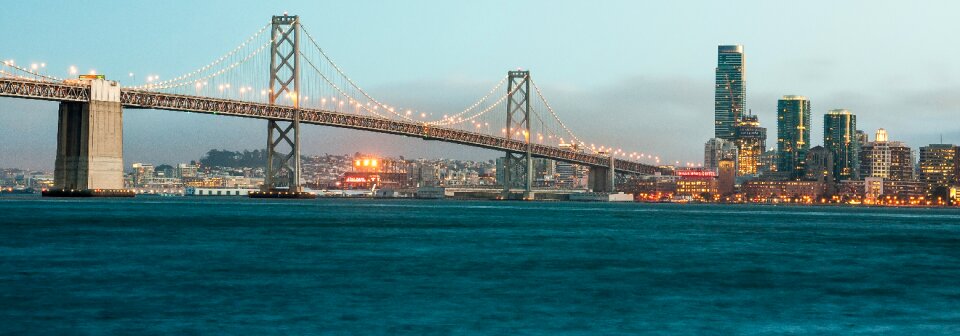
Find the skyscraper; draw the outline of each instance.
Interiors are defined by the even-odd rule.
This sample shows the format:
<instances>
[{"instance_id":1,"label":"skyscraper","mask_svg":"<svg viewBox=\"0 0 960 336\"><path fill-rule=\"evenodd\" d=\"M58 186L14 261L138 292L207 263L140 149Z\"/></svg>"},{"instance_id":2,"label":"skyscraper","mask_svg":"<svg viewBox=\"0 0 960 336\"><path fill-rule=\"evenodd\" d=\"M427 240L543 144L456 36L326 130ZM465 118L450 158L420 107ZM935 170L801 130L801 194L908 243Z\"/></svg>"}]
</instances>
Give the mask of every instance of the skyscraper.
<instances>
[{"instance_id":1,"label":"skyscraper","mask_svg":"<svg viewBox=\"0 0 960 336\"><path fill-rule=\"evenodd\" d=\"M761 163L760 157L766 150L766 128L760 126L757 116L753 115L744 115L738 124L736 130L737 159L738 175L755 175L759 174L758 170Z\"/></svg>"},{"instance_id":2,"label":"skyscraper","mask_svg":"<svg viewBox=\"0 0 960 336\"><path fill-rule=\"evenodd\" d=\"M919 153L919 172L918 179L922 182L926 183L929 192L938 187L948 187L957 183L960 172L960 148L951 144L932 144L920 148Z\"/></svg>"},{"instance_id":3,"label":"skyscraper","mask_svg":"<svg viewBox=\"0 0 960 336\"><path fill-rule=\"evenodd\" d=\"M758 171L761 175L773 172L778 172L777 164L779 163L779 156L776 150L771 149L765 152L760 155L759 160Z\"/></svg>"},{"instance_id":4,"label":"skyscraper","mask_svg":"<svg viewBox=\"0 0 960 336\"><path fill-rule=\"evenodd\" d=\"M712 138L707 141L704 146L704 168L713 170L715 173L719 167L719 161L722 159L729 159L734 160L738 157L737 148L735 142L717 138Z\"/></svg>"},{"instance_id":5,"label":"skyscraper","mask_svg":"<svg viewBox=\"0 0 960 336\"><path fill-rule=\"evenodd\" d=\"M779 156L778 171L788 173L791 179L802 178L805 158L810 147L810 136L809 132L811 116L810 102L805 96L785 95L778 102L778 152Z\"/></svg>"},{"instance_id":6,"label":"skyscraper","mask_svg":"<svg viewBox=\"0 0 960 336\"><path fill-rule=\"evenodd\" d=\"M718 50L718 62L715 75L715 138L727 140L735 140L736 127L744 108L746 92L745 87L745 65L743 45L719 45Z\"/></svg>"},{"instance_id":7,"label":"skyscraper","mask_svg":"<svg viewBox=\"0 0 960 336\"><path fill-rule=\"evenodd\" d=\"M844 180L854 180L859 178L859 155L860 145L856 128L856 116L846 109L835 109L827 112L824 116L824 130L823 139L824 147L833 154L833 176L837 181Z\"/></svg>"},{"instance_id":8,"label":"skyscraper","mask_svg":"<svg viewBox=\"0 0 960 336\"><path fill-rule=\"evenodd\" d=\"M860 174L862 178L871 177L876 177L894 181L908 181L913 180L914 172L914 165L912 153L912 149L904 143L897 141L889 141L886 129L877 129L875 141L867 143L861 146L860 159Z\"/></svg>"}]
</instances>

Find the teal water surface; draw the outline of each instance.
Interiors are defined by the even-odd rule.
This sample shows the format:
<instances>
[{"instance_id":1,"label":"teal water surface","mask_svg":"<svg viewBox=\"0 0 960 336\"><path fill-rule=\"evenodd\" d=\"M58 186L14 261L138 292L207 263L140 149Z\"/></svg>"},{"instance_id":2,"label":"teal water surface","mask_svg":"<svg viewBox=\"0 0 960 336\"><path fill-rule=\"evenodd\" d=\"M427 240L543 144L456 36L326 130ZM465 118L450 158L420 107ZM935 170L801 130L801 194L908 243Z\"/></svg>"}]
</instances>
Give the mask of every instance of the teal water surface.
<instances>
[{"instance_id":1,"label":"teal water surface","mask_svg":"<svg viewBox=\"0 0 960 336\"><path fill-rule=\"evenodd\" d=\"M505 335L614 334L705 335L854 334L960 335L960 211L949 209L882 209L874 208L385 200L252 200L241 198L44 199L0 196L0 334L27 335L114 334L191 334L278 335L305 334Z\"/></svg>"}]
</instances>

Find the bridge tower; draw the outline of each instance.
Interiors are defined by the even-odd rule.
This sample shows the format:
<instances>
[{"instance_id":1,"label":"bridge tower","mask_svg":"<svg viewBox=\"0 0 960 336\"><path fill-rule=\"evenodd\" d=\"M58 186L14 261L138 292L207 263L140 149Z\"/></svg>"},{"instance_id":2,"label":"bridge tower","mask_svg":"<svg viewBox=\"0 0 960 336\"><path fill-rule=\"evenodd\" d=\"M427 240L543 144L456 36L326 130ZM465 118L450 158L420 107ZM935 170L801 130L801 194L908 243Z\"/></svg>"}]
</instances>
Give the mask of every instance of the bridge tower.
<instances>
[{"instance_id":1,"label":"bridge tower","mask_svg":"<svg viewBox=\"0 0 960 336\"><path fill-rule=\"evenodd\" d=\"M252 194L251 197L262 197L268 195L304 196L300 184L301 165L300 156L300 112L299 108L300 96L300 25L299 16L290 16L286 14L272 17L269 98L269 104L277 105L279 101L288 101L295 108L291 121L272 119L268 120L267 161L264 184L261 193Z\"/></svg>"},{"instance_id":2,"label":"bridge tower","mask_svg":"<svg viewBox=\"0 0 960 336\"><path fill-rule=\"evenodd\" d=\"M508 200L512 187L523 187L523 199L532 200L534 196L532 189L534 173L533 169L530 116L531 106L530 95L530 76L529 71L518 71L508 71L508 89L506 124L505 132L506 138L512 140L516 138L526 142L522 152L515 152L507 151L504 158L503 187L503 198Z\"/></svg>"}]
</instances>

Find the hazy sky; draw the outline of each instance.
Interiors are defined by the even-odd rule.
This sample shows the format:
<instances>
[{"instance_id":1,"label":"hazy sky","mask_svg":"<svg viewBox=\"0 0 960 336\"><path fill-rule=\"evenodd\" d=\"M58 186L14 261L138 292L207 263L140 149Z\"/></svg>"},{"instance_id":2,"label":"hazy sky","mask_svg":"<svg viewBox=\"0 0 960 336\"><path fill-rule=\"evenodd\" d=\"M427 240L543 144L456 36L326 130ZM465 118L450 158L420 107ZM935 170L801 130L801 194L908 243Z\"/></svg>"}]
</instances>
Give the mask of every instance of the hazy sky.
<instances>
[{"instance_id":1,"label":"hazy sky","mask_svg":"<svg viewBox=\"0 0 960 336\"><path fill-rule=\"evenodd\" d=\"M173 77L215 60L283 11L300 15L302 22L355 81L382 100L432 111L458 111L482 95L511 68L528 68L562 118L583 138L635 151L658 153L667 160L702 161L702 144L713 135L713 81L717 44L745 44L747 75L747 105L768 129L768 147L776 144L776 99L788 93L809 96L813 109L813 145L822 143L822 115L829 109L848 108L858 115L859 129L887 128L892 138L916 147L940 141L960 143L960 45L955 41L960 24L954 17L960 5L950 1L599 1L513 1L298 1L242 3L238 1L36 1L4 2L0 16L0 59L14 59L20 64L47 62L50 73L65 76L69 64L122 79L128 72ZM165 111L129 110L124 113L125 166L133 162L176 163L198 158L211 147L238 150L264 147L266 121ZM0 98L0 166L52 169L56 144L56 103ZM307 125L302 132L304 154L364 152L406 156L490 159L500 153L415 139Z\"/></svg>"}]
</instances>

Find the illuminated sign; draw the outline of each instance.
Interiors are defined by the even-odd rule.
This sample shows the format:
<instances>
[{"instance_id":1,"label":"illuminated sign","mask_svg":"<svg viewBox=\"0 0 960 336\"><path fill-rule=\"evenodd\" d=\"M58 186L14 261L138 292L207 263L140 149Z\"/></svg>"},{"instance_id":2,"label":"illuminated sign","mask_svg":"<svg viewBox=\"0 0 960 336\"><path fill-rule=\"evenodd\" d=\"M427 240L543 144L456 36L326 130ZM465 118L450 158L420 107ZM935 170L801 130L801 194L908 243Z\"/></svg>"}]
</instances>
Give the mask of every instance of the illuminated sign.
<instances>
[{"instance_id":1,"label":"illuminated sign","mask_svg":"<svg viewBox=\"0 0 960 336\"><path fill-rule=\"evenodd\" d=\"M105 75L79 75L79 79L105 79Z\"/></svg>"},{"instance_id":2,"label":"illuminated sign","mask_svg":"<svg viewBox=\"0 0 960 336\"><path fill-rule=\"evenodd\" d=\"M347 172L343 178L343 182L349 184L360 184L375 183L379 183L380 179L380 176L376 174L363 173L355 172Z\"/></svg>"},{"instance_id":3,"label":"illuminated sign","mask_svg":"<svg viewBox=\"0 0 960 336\"><path fill-rule=\"evenodd\" d=\"M683 177L716 177L717 175L715 171L709 170L676 170L675 175Z\"/></svg>"},{"instance_id":4,"label":"illuminated sign","mask_svg":"<svg viewBox=\"0 0 960 336\"><path fill-rule=\"evenodd\" d=\"M378 165L378 160L376 159L365 159L359 160L360 159L354 161L356 162L353 164L357 167L362 167L360 166L367 167L377 167Z\"/></svg>"}]
</instances>

